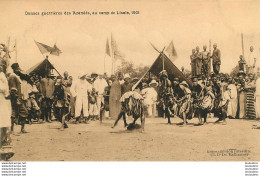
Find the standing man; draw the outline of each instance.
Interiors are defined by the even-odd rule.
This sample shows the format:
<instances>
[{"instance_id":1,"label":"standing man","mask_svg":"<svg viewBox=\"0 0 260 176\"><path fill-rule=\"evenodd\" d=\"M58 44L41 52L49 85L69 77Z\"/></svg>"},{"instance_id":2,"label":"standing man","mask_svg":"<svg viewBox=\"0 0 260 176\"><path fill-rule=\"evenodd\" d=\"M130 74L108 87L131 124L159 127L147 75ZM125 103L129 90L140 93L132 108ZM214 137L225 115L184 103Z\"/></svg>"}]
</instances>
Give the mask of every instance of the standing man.
<instances>
[{"instance_id":1,"label":"standing man","mask_svg":"<svg viewBox=\"0 0 260 176\"><path fill-rule=\"evenodd\" d=\"M86 80L86 74L82 73L81 73L79 77L79 80L72 85L75 93L76 99L75 113L76 121L76 125L77 123L78 125L81 114L81 111L83 111L83 116L85 121L85 123L89 115L88 108L88 94L92 89L92 85L87 81Z\"/></svg>"},{"instance_id":2,"label":"standing man","mask_svg":"<svg viewBox=\"0 0 260 176\"><path fill-rule=\"evenodd\" d=\"M247 63L247 74L254 74L256 72L255 69L256 59L256 55L254 51L254 47L252 46L250 46L250 52L248 57L246 61Z\"/></svg>"},{"instance_id":3,"label":"standing man","mask_svg":"<svg viewBox=\"0 0 260 176\"><path fill-rule=\"evenodd\" d=\"M106 86L107 88L107 83L105 79L103 79L103 76L100 72L98 79L96 79L93 85L93 86L97 92L98 93L97 100L97 105L98 117L97 117L99 120L100 116L102 102L104 105L104 97L103 97Z\"/></svg>"},{"instance_id":4,"label":"standing man","mask_svg":"<svg viewBox=\"0 0 260 176\"><path fill-rule=\"evenodd\" d=\"M213 70L216 75L218 75L220 70L221 60L221 53L219 49L218 50L217 45L216 42L213 46L214 49L211 58L212 56L213 62Z\"/></svg>"},{"instance_id":5,"label":"standing man","mask_svg":"<svg viewBox=\"0 0 260 176\"><path fill-rule=\"evenodd\" d=\"M121 72L118 73L118 79L121 86L124 82L124 74Z\"/></svg>"},{"instance_id":6,"label":"standing man","mask_svg":"<svg viewBox=\"0 0 260 176\"><path fill-rule=\"evenodd\" d=\"M70 89L72 84L72 79L71 75L69 78L69 75L67 71L65 71L64 74L64 78L62 80L62 85L64 86L65 92L65 99L71 100L70 101L70 111L69 109L70 113L70 116L73 117L74 117L75 109L75 105L74 98L72 94Z\"/></svg>"},{"instance_id":7,"label":"standing man","mask_svg":"<svg viewBox=\"0 0 260 176\"><path fill-rule=\"evenodd\" d=\"M196 49L192 49L192 55L190 55L191 63L191 70L192 76L195 76L196 74L195 69L196 63L195 50Z\"/></svg>"},{"instance_id":8,"label":"standing man","mask_svg":"<svg viewBox=\"0 0 260 176\"><path fill-rule=\"evenodd\" d=\"M202 54L199 50L199 46L197 46L196 49L196 54L195 52L196 61L195 59L196 65L196 76L199 77L201 76L202 70Z\"/></svg>"},{"instance_id":9,"label":"standing man","mask_svg":"<svg viewBox=\"0 0 260 176\"><path fill-rule=\"evenodd\" d=\"M210 60L209 55L211 54L207 51L207 47L205 44L203 47L202 57L203 67L203 72L205 76L206 77L210 76L211 71L210 64Z\"/></svg>"},{"instance_id":10,"label":"standing man","mask_svg":"<svg viewBox=\"0 0 260 176\"><path fill-rule=\"evenodd\" d=\"M64 128L68 128L68 126L65 121L65 117L68 115L69 111L69 104L68 100L65 96L66 92L65 92L66 90L64 89L66 89L62 83L63 81L61 76L58 76L57 79L54 92L53 94L54 100L54 107L57 114L57 118L61 123L61 125L60 130L64 131Z\"/></svg>"},{"instance_id":11,"label":"standing man","mask_svg":"<svg viewBox=\"0 0 260 176\"><path fill-rule=\"evenodd\" d=\"M23 96L21 92L21 83L22 83L21 79L26 77L26 75L22 74L18 63L15 63L11 65L12 70L13 68L13 72L9 77L8 81L10 92L11 104L12 108L11 123L11 129L12 133L14 129L14 124L21 124L21 129L20 133L27 133L26 129L25 131L25 126L26 120L28 116L28 112L25 105L25 102L22 97Z\"/></svg>"},{"instance_id":12,"label":"standing man","mask_svg":"<svg viewBox=\"0 0 260 176\"><path fill-rule=\"evenodd\" d=\"M124 78L124 82L121 86L121 94L122 96L127 92L131 91L132 89L131 79L129 75L130 74L126 74ZM121 109L122 109L120 113L119 114L117 119L112 127L113 129L116 126L118 122L121 118L122 116L124 121L124 126L127 127L128 125L126 121L126 116L124 108L125 108L125 107L121 105Z\"/></svg>"},{"instance_id":13,"label":"standing man","mask_svg":"<svg viewBox=\"0 0 260 176\"><path fill-rule=\"evenodd\" d=\"M50 72L48 72L45 78L42 78L40 82L40 91L42 95L43 99L42 100L42 104L41 109L43 122L47 121L48 122L50 123L51 121L51 111L53 100L53 95L55 87L55 83L53 79L51 79L50 74Z\"/></svg>"},{"instance_id":14,"label":"standing man","mask_svg":"<svg viewBox=\"0 0 260 176\"><path fill-rule=\"evenodd\" d=\"M203 124L202 121L201 113L201 109L200 105L202 101L204 95L203 92L204 94L203 88L204 90L204 86L201 86L203 85L198 83L198 79L195 77L193 80L193 82L191 90L191 98L193 99L192 108L192 116L197 116L199 120L199 124ZM204 122L205 124L205 121Z\"/></svg>"}]
</instances>

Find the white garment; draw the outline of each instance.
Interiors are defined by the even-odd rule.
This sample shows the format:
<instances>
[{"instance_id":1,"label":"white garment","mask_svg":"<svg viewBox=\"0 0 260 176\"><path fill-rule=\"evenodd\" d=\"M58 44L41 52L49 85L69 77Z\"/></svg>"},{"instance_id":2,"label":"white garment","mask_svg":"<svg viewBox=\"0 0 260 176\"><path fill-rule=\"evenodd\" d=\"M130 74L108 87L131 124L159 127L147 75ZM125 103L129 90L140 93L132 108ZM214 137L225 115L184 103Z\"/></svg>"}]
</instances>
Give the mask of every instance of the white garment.
<instances>
[{"instance_id":1,"label":"white garment","mask_svg":"<svg viewBox=\"0 0 260 176\"><path fill-rule=\"evenodd\" d=\"M93 85L93 86L100 96L102 94L103 95L105 88L105 87L109 86L108 85L105 79L99 79L98 77L97 81L96 79Z\"/></svg>"},{"instance_id":2,"label":"white garment","mask_svg":"<svg viewBox=\"0 0 260 176\"><path fill-rule=\"evenodd\" d=\"M149 116L153 116L153 117L155 116L156 104L158 94L157 94L156 90L152 87L150 87L143 89L141 92L142 96L143 94L144 100L144 105L147 107L147 111Z\"/></svg>"},{"instance_id":3,"label":"white garment","mask_svg":"<svg viewBox=\"0 0 260 176\"><path fill-rule=\"evenodd\" d=\"M11 107L11 103L9 99L8 100L4 98L7 97L9 94L9 90L7 78L6 78L4 73L2 71L0 74L0 128L5 127L10 127L11 125L11 114L12 110Z\"/></svg>"},{"instance_id":4,"label":"white garment","mask_svg":"<svg viewBox=\"0 0 260 176\"><path fill-rule=\"evenodd\" d=\"M229 91L225 91L223 94L223 98L221 102L221 107L225 105L227 102L228 101L230 101L230 95Z\"/></svg>"},{"instance_id":5,"label":"white garment","mask_svg":"<svg viewBox=\"0 0 260 176\"><path fill-rule=\"evenodd\" d=\"M38 91L35 85L32 85L27 82L28 81L22 80L21 85L21 92L23 96L23 100L27 100L29 97L29 93L34 92L38 92Z\"/></svg>"},{"instance_id":6,"label":"white garment","mask_svg":"<svg viewBox=\"0 0 260 176\"><path fill-rule=\"evenodd\" d=\"M154 104L157 100L157 95L158 97L156 90L154 88L150 87L146 88L141 91L142 96L143 94L144 100L144 104L146 105L150 105Z\"/></svg>"},{"instance_id":7,"label":"white garment","mask_svg":"<svg viewBox=\"0 0 260 176\"><path fill-rule=\"evenodd\" d=\"M229 90L230 88L230 95L231 101L229 102L227 111L227 115L232 117L235 118L236 116L237 110L238 100L237 95L238 97L237 92L237 86L236 88L235 84L231 84L229 85L228 86Z\"/></svg>"},{"instance_id":8,"label":"white garment","mask_svg":"<svg viewBox=\"0 0 260 176\"><path fill-rule=\"evenodd\" d=\"M92 85L85 80L82 80L80 79L78 80L72 84L72 88L74 91L76 97L75 110L75 117L79 117L81 113L82 108L83 109L83 113L84 117L85 117L89 116L88 107L88 92L90 92L92 88Z\"/></svg>"},{"instance_id":9,"label":"white garment","mask_svg":"<svg viewBox=\"0 0 260 176\"><path fill-rule=\"evenodd\" d=\"M256 115L258 119L260 116L260 79L259 77L256 81L256 90L255 94L256 100Z\"/></svg>"},{"instance_id":10,"label":"white garment","mask_svg":"<svg viewBox=\"0 0 260 176\"><path fill-rule=\"evenodd\" d=\"M253 51L252 53L251 50L246 61L248 66L251 67L255 66L254 65L254 64L256 57L256 53Z\"/></svg>"},{"instance_id":11,"label":"white garment","mask_svg":"<svg viewBox=\"0 0 260 176\"><path fill-rule=\"evenodd\" d=\"M122 85L124 82L124 80L119 80L120 85Z\"/></svg>"}]
</instances>

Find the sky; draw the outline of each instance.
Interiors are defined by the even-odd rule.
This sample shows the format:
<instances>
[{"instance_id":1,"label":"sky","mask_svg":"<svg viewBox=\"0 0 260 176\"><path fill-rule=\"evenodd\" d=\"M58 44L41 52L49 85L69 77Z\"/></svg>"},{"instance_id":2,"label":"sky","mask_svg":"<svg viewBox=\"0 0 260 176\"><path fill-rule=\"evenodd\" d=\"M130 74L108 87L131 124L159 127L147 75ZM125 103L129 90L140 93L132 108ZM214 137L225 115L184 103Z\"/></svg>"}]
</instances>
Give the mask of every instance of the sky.
<instances>
[{"instance_id":1,"label":"sky","mask_svg":"<svg viewBox=\"0 0 260 176\"><path fill-rule=\"evenodd\" d=\"M241 38L241 32L244 36L244 42L245 58L249 53L249 47L253 44L258 55L260 46L260 0L253 0L219 1L215 0L179 1L175 0L171 1L162 0L140 1L105 1L57 0L38 1L26 0L12 1L0 0L1 24L0 43L6 43L10 36L10 47L14 45L15 39L17 44L17 60L23 70L26 70L44 59L33 40L52 46L55 44L63 51L60 56L50 56L49 60L53 63L57 70L62 73L66 70L72 75L75 76L82 72L88 73L104 71L104 59L106 62L106 72L110 73L111 68L111 58L105 55L106 40L113 34L119 48L128 61L133 61L136 66L141 65L145 65L150 66L159 54L151 46L149 42L153 43L161 51L172 39L178 55L178 59L174 62L180 69L183 65L186 69L190 69L190 60L191 50L197 46L202 50L203 45L209 46L209 39L212 43L217 43L219 50L220 48L222 59L221 72L228 73L235 67L242 53ZM86 15L78 16L74 15L66 16L57 16L25 15L25 11L30 12L49 12L54 11L58 12L71 11L107 12L116 11L139 11L140 15Z\"/></svg>"}]
</instances>

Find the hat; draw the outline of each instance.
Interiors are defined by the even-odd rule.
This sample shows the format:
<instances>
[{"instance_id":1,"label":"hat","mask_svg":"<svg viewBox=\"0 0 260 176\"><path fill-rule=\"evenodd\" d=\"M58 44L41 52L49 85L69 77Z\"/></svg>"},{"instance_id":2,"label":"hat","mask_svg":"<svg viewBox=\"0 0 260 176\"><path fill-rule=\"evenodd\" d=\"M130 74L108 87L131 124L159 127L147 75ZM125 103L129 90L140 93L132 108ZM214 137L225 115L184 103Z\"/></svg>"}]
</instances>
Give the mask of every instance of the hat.
<instances>
[{"instance_id":1,"label":"hat","mask_svg":"<svg viewBox=\"0 0 260 176\"><path fill-rule=\"evenodd\" d=\"M57 76L57 79L62 79L62 76L58 75L60 76Z\"/></svg>"},{"instance_id":2,"label":"hat","mask_svg":"<svg viewBox=\"0 0 260 176\"><path fill-rule=\"evenodd\" d=\"M198 80L197 76L196 78L195 76L193 79L193 82L197 82Z\"/></svg>"},{"instance_id":3,"label":"hat","mask_svg":"<svg viewBox=\"0 0 260 176\"><path fill-rule=\"evenodd\" d=\"M87 74L82 72L79 74L79 78L85 77Z\"/></svg>"},{"instance_id":4,"label":"hat","mask_svg":"<svg viewBox=\"0 0 260 176\"><path fill-rule=\"evenodd\" d=\"M91 75L91 77L96 76L97 76L99 75L95 72L92 72Z\"/></svg>"},{"instance_id":5,"label":"hat","mask_svg":"<svg viewBox=\"0 0 260 176\"><path fill-rule=\"evenodd\" d=\"M85 79L87 80L91 80L92 79L91 76L87 75L86 75Z\"/></svg>"},{"instance_id":6,"label":"hat","mask_svg":"<svg viewBox=\"0 0 260 176\"><path fill-rule=\"evenodd\" d=\"M129 78L130 80L130 75L129 74L125 74L124 79Z\"/></svg>"},{"instance_id":7,"label":"hat","mask_svg":"<svg viewBox=\"0 0 260 176\"><path fill-rule=\"evenodd\" d=\"M186 87L189 87L186 81L183 81L179 84L184 86Z\"/></svg>"},{"instance_id":8,"label":"hat","mask_svg":"<svg viewBox=\"0 0 260 176\"><path fill-rule=\"evenodd\" d=\"M158 86L158 83L154 80L152 80L149 84L149 86L153 87L151 86L156 87Z\"/></svg>"},{"instance_id":9,"label":"hat","mask_svg":"<svg viewBox=\"0 0 260 176\"><path fill-rule=\"evenodd\" d=\"M12 69L14 70L21 71L21 70L18 63L13 63L11 66Z\"/></svg>"},{"instance_id":10,"label":"hat","mask_svg":"<svg viewBox=\"0 0 260 176\"><path fill-rule=\"evenodd\" d=\"M243 75L243 76L247 75L243 72L245 71L239 71L239 73L237 73L237 76Z\"/></svg>"},{"instance_id":11,"label":"hat","mask_svg":"<svg viewBox=\"0 0 260 176\"><path fill-rule=\"evenodd\" d=\"M179 79L180 78L176 77L175 76L174 81L179 81Z\"/></svg>"},{"instance_id":12,"label":"hat","mask_svg":"<svg viewBox=\"0 0 260 176\"><path fill-rule=\"evenodd\" d=\"M138 82L140 80L136 77L134 78L133 78L132 82Z\"/></svg>"}]
</instances>

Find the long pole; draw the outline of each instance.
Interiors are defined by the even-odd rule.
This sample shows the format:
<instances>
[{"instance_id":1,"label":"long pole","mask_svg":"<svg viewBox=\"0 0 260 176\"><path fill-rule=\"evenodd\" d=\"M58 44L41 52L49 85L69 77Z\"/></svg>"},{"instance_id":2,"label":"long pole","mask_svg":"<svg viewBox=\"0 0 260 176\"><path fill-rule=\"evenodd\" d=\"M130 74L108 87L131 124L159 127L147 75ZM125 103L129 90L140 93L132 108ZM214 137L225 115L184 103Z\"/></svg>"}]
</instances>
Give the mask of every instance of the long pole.
<instances>
[{"instance_id":1,"label":"long pole","mask_svg":"<svg viewBox=\"0 0 260 176\"><path fill-rule=\"evenodd\" d=\"M211 38L209 41L209 57L208 55L209 59L209 70L208 71L210 75L211 73L212 64L211 51Z\"/></svg>"},{"instance_id":2,"label":"long pole","mask_svg":"<svg viewBox=\"0 0 260 176\"><path fill-rule=\"evenodd\" d=\"M104 74L106 70L105 57L106 59L106 55L105 53L104 60Z\"/></svg>"},{"instance_id":3,"label":"long pole","mask_svg":"<svg viewBox=\"0 0 260 176\"><path fill-rule=\"evenodd\" d=\"M163 59L163 71L164 69L164 55L162 55ZM165 46L162 51L162 54L163 52L165 48Z\"/></svg>"},{"instance_id":4,"label":"long pole","mask_svg":"<svg viewBox=\"0 0 260 176\"><path fill-rule=\"evenodd\" d=\"M243 36L243 32L241 35L242 48L242 53L244 59L244 47Z\"/></svg>"},{"instance_id":5,"label":"long pole","mask_svg":"<svg viewBox=\"0 0 260 176\"><path fill-rule=\"evenodd\" d=\"M15 38L15 62L17 62L17 56L18 58L17 53L17 40Z\"/></svg>"}]
</instances>

